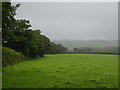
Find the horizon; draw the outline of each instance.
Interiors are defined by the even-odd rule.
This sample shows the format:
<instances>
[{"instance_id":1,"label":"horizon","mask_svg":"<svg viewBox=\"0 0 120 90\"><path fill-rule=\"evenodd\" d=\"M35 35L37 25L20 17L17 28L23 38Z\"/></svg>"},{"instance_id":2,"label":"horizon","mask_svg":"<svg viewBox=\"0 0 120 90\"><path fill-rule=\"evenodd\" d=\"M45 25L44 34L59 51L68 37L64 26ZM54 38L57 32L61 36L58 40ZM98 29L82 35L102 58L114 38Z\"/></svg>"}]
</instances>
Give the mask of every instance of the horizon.
<instances>
[{"instance_id":1,"label":"horizon","mask_svg":"<svg viewBox=\"0 0 120 90\"><path fill-rule=\"evenodd\" d=\"M55 39L50 41L119 41L116 39L117 40L113 39L115 40L111 40L99 39L88 39L84 40L86 39L82 40L78 39L78 40L66 39Z\"/></svg>"}]
</instances>

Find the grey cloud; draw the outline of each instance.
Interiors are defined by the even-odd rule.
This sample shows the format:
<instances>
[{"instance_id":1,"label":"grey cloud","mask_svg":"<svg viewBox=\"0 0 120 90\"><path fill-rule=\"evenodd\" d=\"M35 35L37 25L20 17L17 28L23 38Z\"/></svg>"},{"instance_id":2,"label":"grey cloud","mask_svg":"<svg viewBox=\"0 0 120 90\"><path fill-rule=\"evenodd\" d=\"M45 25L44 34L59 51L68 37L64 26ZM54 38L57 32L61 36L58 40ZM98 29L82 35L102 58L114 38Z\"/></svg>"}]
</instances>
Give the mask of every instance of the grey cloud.
<instances>
[{"instance_id":1,"label":"grey cloud","mask_svg":"<svg viewBox=\"0 0 120 90\"><path fill-rule=\"evenodd\" d=\"M51 2L44 3L42 2L36 3L38 2L33 3L27 2L21 2L21 7L17 10L17 14L16 18L24 18L29 19L33 27L31 28L35 29L39 29L43 32L41 33L44 34L50 38L52 40L57 39L62 40L60 39L79 40L87 40L96 39L113 40L118 39L118 16L117 3L113 2L98 2L100 3L94 2L84 2L86 3L80 2L76 3L66 2L55 3Z\"/></svg>"}]
</instances>

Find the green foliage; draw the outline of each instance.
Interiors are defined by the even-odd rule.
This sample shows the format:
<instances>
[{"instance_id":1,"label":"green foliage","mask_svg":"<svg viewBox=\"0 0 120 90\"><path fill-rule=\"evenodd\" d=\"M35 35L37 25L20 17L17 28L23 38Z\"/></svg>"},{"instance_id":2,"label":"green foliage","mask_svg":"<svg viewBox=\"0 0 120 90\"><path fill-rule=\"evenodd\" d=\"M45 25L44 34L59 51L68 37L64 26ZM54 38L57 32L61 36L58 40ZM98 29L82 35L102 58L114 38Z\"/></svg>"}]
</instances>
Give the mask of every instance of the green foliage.
<instances>
[{"instance_id":1,"label":"green foliage","mask_svg":"<svg viewBox=\"0 0 120 90\"><path fill-rule=\"evenodd\" d=\"M3 38L2 36L3 41L3 45L7 44L4 42L8 42L9 45L12 41L13 39L14 41L14 37L15 37L13 33L13 32L16 27L16 19L14 17L16 14L15 10L18 9L16 8L20 6L11 6L11 3L9 2L3 2L2 5L2 32Z\"/></svg>"},{"instance_id":2,"label":"green foliage","mask_svg":"<svg viewBox=\"0 0 120 90\"><path fill-rule=\"evenodd\" d=\"M90 54L57 54L53 55L46 55L45 58L39 58L35 60L31 61L25 61L21 63L11 66L4 68L3 77L3 88L118 88L118 55L114 55Z\"/></svg>"},{"instance_id":3,"label":"green foliage","mask_svg":"<svg viewBox=\"0 0 120 90\"><path fill-rule=\"evenodd\" d=\"M78 53L99 53L108 54L106 53L113 54L118 54L118 48L120 47L107 47L101 48L97 48L93 47L95 48L91 47L93 48L89 47L82 47L80 48L74 48L74 51Z\"/></svg>"},{"instance_id":4,"label":"green foliage","mask_svg":"<svg viewBox=\"0 0 120 90\"><path fill-rule=\"evenodd\" d=\"M2 31L3 39L2 37L2 42L3 46L11 48L19 52L23 53L23 54L34 58L37 57L43 57L46 50L48 50L50 45L49 46L50 42L50 41L46 36L42 35L41 34L40 30L35 30L29 29L31 26L30 22L29 21L29 20L22 19L18 20L17 21L14 17L16 14L16 10L20 5L21 4L16 4L16 6L12 6L10 2L3 2L2 9L2 14L3 12L2 19L3 17L2 21L3 19L2 28L3 28Z\"/></svg>"},{"instance_id":5,"label":"green foliage","mask_svg":"<svg viewBox=\"0 0 120 90\"><path fill-rule=\"evenodd\" d=\"M27 38L26 39L23 43L22 45L25 47L20 47L23 49L22 52L23 53L28 56L35 57L39 57L40 55L40 57L44 56L45 51L49 48L49 44L50 42L48 38L43 35L41 35L39 30L26 30L24 33L23 37Z\"/></svg>"},{"instance_id":6,"label":"green foliage","mask_svg":"<svg viewBox=\"0 0 120 90\"><path fill-rule=\"evenodd\" d=\"M4 47L2 47L2 56L3 54L2 59L2 66L5 67L9 65L13 65L17 63L22 62L24 60L25 56L20 53L19 53L12 49Z\"/></svg>"},{"instance_id":7,"label":"green foliage","mask_svg":"<svg viewBox=\"0 0 120 90\"><path fill-rule=\"evenodd\" d=\"M63 46L60 44L56 44L53 42L51 42L50 45L50 49L45 52L48 54L57 54L66 53L67 52L67 48Z\"/></svg>"},{"instance_id":8,"label":"green foliage","mask_svg":"<svg viewBox=\"0 0 120 90\"><path fill-rule=\"evenodd\" d=\"M86 47L82 48L74 48L74 51L79 53L84 52L91 52L93 50L89 47L84 48Z\"/></svg>"}]
</instances>

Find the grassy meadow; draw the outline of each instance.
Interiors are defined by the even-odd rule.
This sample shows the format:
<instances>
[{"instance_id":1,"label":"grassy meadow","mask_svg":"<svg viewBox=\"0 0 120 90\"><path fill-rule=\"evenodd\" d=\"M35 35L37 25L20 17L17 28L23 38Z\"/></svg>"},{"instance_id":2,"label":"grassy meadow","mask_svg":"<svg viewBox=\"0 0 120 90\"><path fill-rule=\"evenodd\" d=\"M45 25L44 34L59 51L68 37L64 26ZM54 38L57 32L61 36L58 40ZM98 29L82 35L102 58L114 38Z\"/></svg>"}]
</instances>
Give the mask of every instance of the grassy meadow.
<instances>
[{"instance_id":1,"label":"grassy meadow","mask_svg":"<svg viewBox=\"0 0 120 90\"><path fill-rule=\"evenodd\" d=\"M117 55L113 55L95 54L52 54L50 55L45 55L45 57L43 58L38 58L34 60L30 61L25 61L12 66L9 66L3 69L3 88L117 88L118 86L118 57Z\"/></svg>"}]
</instances>

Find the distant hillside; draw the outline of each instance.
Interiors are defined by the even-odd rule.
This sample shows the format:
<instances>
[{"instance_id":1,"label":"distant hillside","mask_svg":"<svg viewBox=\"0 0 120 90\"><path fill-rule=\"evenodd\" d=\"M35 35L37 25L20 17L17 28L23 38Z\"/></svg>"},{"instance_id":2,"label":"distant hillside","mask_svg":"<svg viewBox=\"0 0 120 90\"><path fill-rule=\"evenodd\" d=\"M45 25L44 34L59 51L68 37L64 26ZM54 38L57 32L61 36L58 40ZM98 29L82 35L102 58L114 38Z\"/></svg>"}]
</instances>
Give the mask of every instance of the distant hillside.
<instances>
[{"instance_id":1,"label":"distant hillside","mask_svg":"<svg viewBox=\"0 0 120 90\"><path fill-rule=\"evenodd\" d=\"M98 48L111 47L117 47L118 45L118 41L116 40L52 40L57 44L62 44L64 46L68 48L68 50L73 50L75 48L88 47L94 48Z\"/></svg>"}]
</instances>

